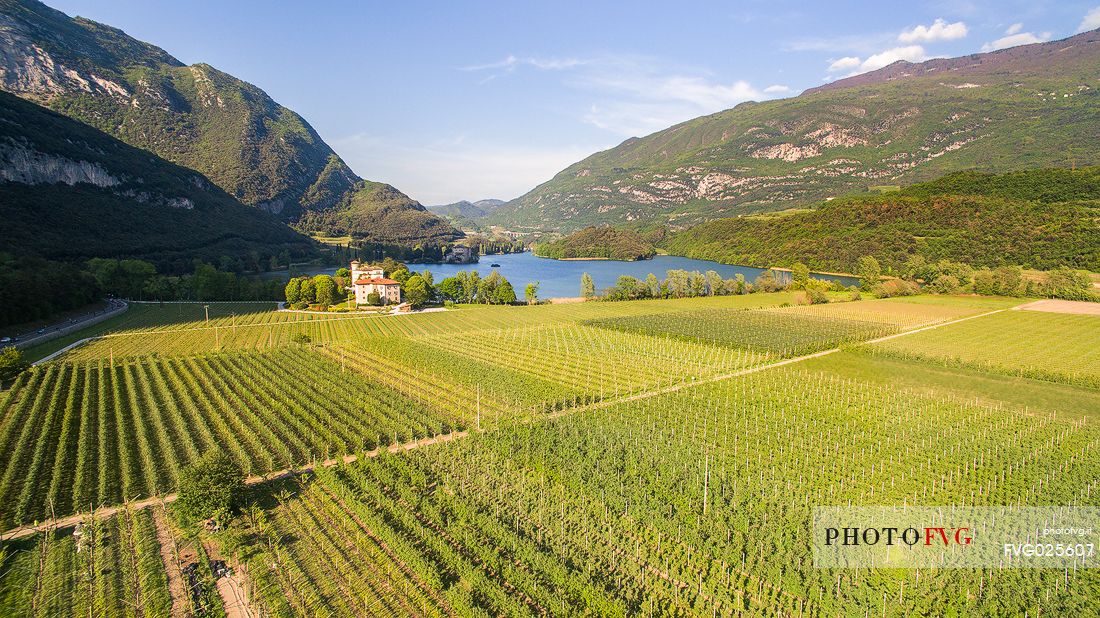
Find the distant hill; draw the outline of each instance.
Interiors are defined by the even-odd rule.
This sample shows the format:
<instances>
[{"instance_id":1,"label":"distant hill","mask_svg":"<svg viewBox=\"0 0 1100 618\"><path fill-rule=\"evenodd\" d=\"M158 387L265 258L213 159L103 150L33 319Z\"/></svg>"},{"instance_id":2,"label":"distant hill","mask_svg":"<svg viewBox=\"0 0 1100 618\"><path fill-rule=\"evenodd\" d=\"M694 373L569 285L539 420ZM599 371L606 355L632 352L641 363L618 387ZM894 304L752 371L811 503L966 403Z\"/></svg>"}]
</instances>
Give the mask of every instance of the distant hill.
<instances>
[{"instance_id":1,"label":"distant hill","mask_svg":"<svg viewBox=\"0 0 1100 618\"><path fill-rule=\"evenodd\" d=\"M1095 78L1100 72L1100 31L1090 31L1064 40L951 59L938 59L919 64L897 63L879 70L826 85L787 99L744 103L732 109L688 121L642 138L633 138L566 168L552 179L499 209L488 220L513 229L575 229L594 224L685 227L710 219L786 209L881 186L905 186L969 168L997 172L1100 163L1100 93Z\"/></svg>"},{"instance_id":2,"label":"distant hill","mask_svg":"<svg viewBox=\"0 0 1100 618\"><path fill-rule=\"evenodd\" d=\"M447 219L456 226L474 229L480 229L481 220L490 215L507 202L496 199L485 199L474 202L466 201L465 200L449 204L429 206L426 208L431 212Z\"/></svg>"},{"instance_id":3,"label":"distant hill","mask_svg":"<svg viewBox=\"0 0 1100 618\"><path fill-rule=\"evenodd\" d=\"M391 228L401 222L375 222L363 219L359 213L377 214L378 209L360 207L379 194L374 183L364 184L303 118L272 100L263 90L203 63L187 66L158 47L134 39L120 30L79 17L73 18L33 0L0 0L0 87L111 134L122 141L199 172L241 202L271 213L292 224L318 218L347 224L339 233L368 228L375 223ZM417 227L407 230L407 238L426 241L444 222L429 224L420 238ZM402 217L420 205L409 199L408 208L391 207L386 212ZM342 216L332 216L330 211L342 211Z\"/></svg>"},{"instance_id":4,"label":"distant hill","mask_svg":"<svg viewBox=\"0 0 1100 618\"><path fill-rule=\"evenodd\" d=\"M0 252L62 260L81 260L92 257L137 257L151 260L174 272L191 271L195 257L216 263L221 256L246 257L255 254L262 259L285 252L298 257L316 255L315 244L265 212L241 204L200 174L124 143L103 132L8 93L0 92Z\"/></svg>"},{"instance_id":5,"label":"distant hill","mask_svg":"<svg viewBox=\"0 0 1100 618\"><path fill-rule=\"evenodd\" d=\"M874 255L888 267L898 267L914 254L931 261L946 259L966 262L976 266L1018 265L1043 269L1067 266L1100 272L1100 166L1081 170L1053 169L995 175L965 172L883 195L840 198L808 211L795 211L721 219L704 223L672 236L665 247L673 254L754 266L788 266L800 260L815 270L853 272L861 255Z\"/></svg>"},{"instance_id":6,"label":"distant hill","mask_svg":"<svg viewBox=\"0 0 1100 618\"><path fill-rule=\"evenodd\" d=\"M656 253L653 245L633 231L619 230L606 226L598 227L594 226L579 230L555 241L536 244L533 251L536 256L558 259L601 258L628 261L651 258Z\"/></svg>"},{"instance_id":7,"label":"distant hill","mask_svg":"<svg viewBox=\"0 0 1100 618\"><path fill-rule=\"evenodd\" d=\"M421 243L446 243L459 238L463 235L441 218L429 212L425 207L388 184L366 181L357 181L355 191L346 197L340 208L307 212L297 225L303 229L321 231L331 235L350 234L356 238L375 243L409 245Z\"/></svg>"}]
</instances>

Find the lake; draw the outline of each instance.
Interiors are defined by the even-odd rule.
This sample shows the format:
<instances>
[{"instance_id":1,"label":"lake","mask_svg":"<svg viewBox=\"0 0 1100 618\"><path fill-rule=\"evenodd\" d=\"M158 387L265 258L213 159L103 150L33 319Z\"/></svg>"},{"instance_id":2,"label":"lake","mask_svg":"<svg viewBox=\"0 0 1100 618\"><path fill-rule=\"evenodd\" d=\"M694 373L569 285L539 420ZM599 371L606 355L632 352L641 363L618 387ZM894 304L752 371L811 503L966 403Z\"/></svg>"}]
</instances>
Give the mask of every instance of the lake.
<instances>
[{"instance_id":1,"label":"lake","mask_svg":"<svg viewBox=\"0 0 1100 618\"><path fill-rule=\"evenodd\" d=\"M524 287L531 281L539 281L539 298L580 297L580 280L582 273L588 272L593 278L597 291L613 286L620 275L630 275L643 280L650 272L663 280L667 270L707 271L712 269L728 280L741 273L749 283L767 269L722 264L711 261L675 256L659 255L650 260L632 261L590 260L556 260L536 257L531 252L483 256L478 264L410 264L409 269L417 272L430 271L436 283L461 271L477 270L483 278L496 270L511 282L518 296L522 298ZM813 275L819 279L838 280L845 285L859 285L856 278L828 275ZM333 274L336 268L308 272L308 274L326 273ZM500 268L491 268L490 264L499 264Z\"/></svg>"}]
</instances>

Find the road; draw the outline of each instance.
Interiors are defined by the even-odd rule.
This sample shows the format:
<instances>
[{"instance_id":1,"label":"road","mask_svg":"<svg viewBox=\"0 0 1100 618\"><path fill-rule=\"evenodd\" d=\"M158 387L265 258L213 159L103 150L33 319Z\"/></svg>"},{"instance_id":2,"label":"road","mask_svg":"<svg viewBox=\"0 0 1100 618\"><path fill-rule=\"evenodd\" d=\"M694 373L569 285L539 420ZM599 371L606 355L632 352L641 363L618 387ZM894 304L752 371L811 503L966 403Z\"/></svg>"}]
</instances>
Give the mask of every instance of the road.
<instances>
[{"instance_id":1,"label":"road","mask_svg":"<svg viewBox=\"0 0 1100 618\"><path fill-rule=\"evenodd\" d=\"M63 335L85 328L126 310L127 302L117 299L109 299L106 308L54 323L38 329L15 335L12 341L4 342L0 345L14 344L17 348L24 349L43 343Z\"/></svg>"}]
</instances>

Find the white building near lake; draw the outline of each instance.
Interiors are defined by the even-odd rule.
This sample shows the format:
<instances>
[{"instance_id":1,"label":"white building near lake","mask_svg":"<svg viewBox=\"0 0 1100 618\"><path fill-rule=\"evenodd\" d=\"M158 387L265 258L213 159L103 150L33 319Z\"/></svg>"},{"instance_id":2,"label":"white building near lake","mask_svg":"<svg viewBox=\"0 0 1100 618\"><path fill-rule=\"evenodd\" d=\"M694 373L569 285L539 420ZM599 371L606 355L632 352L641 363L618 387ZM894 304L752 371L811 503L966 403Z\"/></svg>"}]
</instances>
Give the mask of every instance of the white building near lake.
<instances>
[{"instance_id":1,"label":"white building near lake","mask_svg":"<svg viewBox=\"0 0 1100 618\"><path fill-rule=\"evenodd\" d=\"M397 304L401 302L401 291L399 282L384 277L384 271L380 268L362 264L357 260L351 262L350 266L352 286L356 305L361 306L368 305L368 296L372 293L377 293L382 304Z\"/></svg>"}]
</instances>

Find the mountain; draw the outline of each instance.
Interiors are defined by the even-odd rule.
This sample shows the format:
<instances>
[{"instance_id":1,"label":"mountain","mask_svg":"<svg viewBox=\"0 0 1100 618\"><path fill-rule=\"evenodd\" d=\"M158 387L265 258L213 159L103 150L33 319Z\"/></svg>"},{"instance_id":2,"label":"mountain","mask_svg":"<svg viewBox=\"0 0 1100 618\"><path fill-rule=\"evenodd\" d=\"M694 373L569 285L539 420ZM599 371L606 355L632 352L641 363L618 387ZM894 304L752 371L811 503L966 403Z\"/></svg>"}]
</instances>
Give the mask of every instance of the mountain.
<instances>
[{"instance_id":1,"label":"mountain","mask_svg":"<svg viewBox=\"0 0 1100 618\"><path fill-rule=\"evenodd\" d=\"M706 222L671 236L665 248L678 255L760 267L787 266L799 261L818 271L854 272L859 257L871 254L895 271L912 256L920 256L931 262L945 259L980 266L1019 265L1047 270L1063 266L1100 271L1100 166L1076 170L1047 169L998 175L964 172L878 196L857 196L833 200L814 209L742 216Z\"/></svg>"},{"instance_id":2,"label":"mountain","mask_svg":"<svg viewBox=\"0 0 1100 618\"><path fill-rule=\"evenodd\" d=\"M263 90L205 64L186 65L158 47L134 39L120 30L79 17L73 18L33 0L0 0L0 87L97 128L133 146L147 150L171 162L198 171L242 203L272 213L292 224L319 219L346 223L346 229L322 231L344 233L368 228L378 222L363 218L382 211L395 216L422 220L423 207L406 197L402 206L390 199L393 187L379 193L376 183L364 183L299 115L275 102ZM430 235L447 224L434 221L425 232ZM376 196L387 200L370 208L362 207ZM408 236L421 240L413 228Z\"/></svg>"},{"instance_id":3,"label":"mountain","mask_svg":"<svg viewBox=\"0 0 1100 618\"><path fill-rule=\"evenodd\" d=\"M33 255L48 259L81 260L92 257L134 257L152 260L172 271L191 270L194 257L216 262L221 256L244 257L254 254L260 258L286 253L299 257L316 254L315 244L266 212L243 205L199 173L127 144L103 132L11 94L0 92L0 219L3 223L0 251L17 256Z\"/></svg>"},{"instance_id":4,"label":"mountain","mask_svg":"<svg viewBox=\"0 0 1100 618\"><path fill-rule=\"evenodd\" d=\"M422 205L388 184L361 180L356 183L354 192L350 193L340 208L306 212L297 226L303 229L316 230L332 235L348 234L368 242L405 245L447 243L463 236L443 219L431 213Z\"/></svg>"},{"instance_id":5,"label":"mountain","mask_svg":"<svg viewBox=\"0 0 1100 618\"><path fill-rule=\"evenodd\" d=\"M480 229L479 221L488 216L506 203L505 201L496 199L484 199L474 202L464 200L450 204L429 206L426 208L431 212L447 219L457 226L473 229Z\"/></svg>"},{"instance_id":6,"label":"mountain","mask_svg":"<svg viewBox=\"0 0 1100 618\"><path fill-rule=\"evenodd\" d=\"M1100 164L1100 97L1095 78L1100 69L1100 31L1090 31L1064 40L918 64L896 63L880 70L842 80L786 99L743 103L730 110L691 120L642 138L632 138L611 149L591 155L495 212L488 221L513 229L573 229L600 223L641 227L663 225L678 229L714 218L785 209L880 186L907 185L966 169L1002 172L1048 166Z\"/></svg>"}]
</instances>

